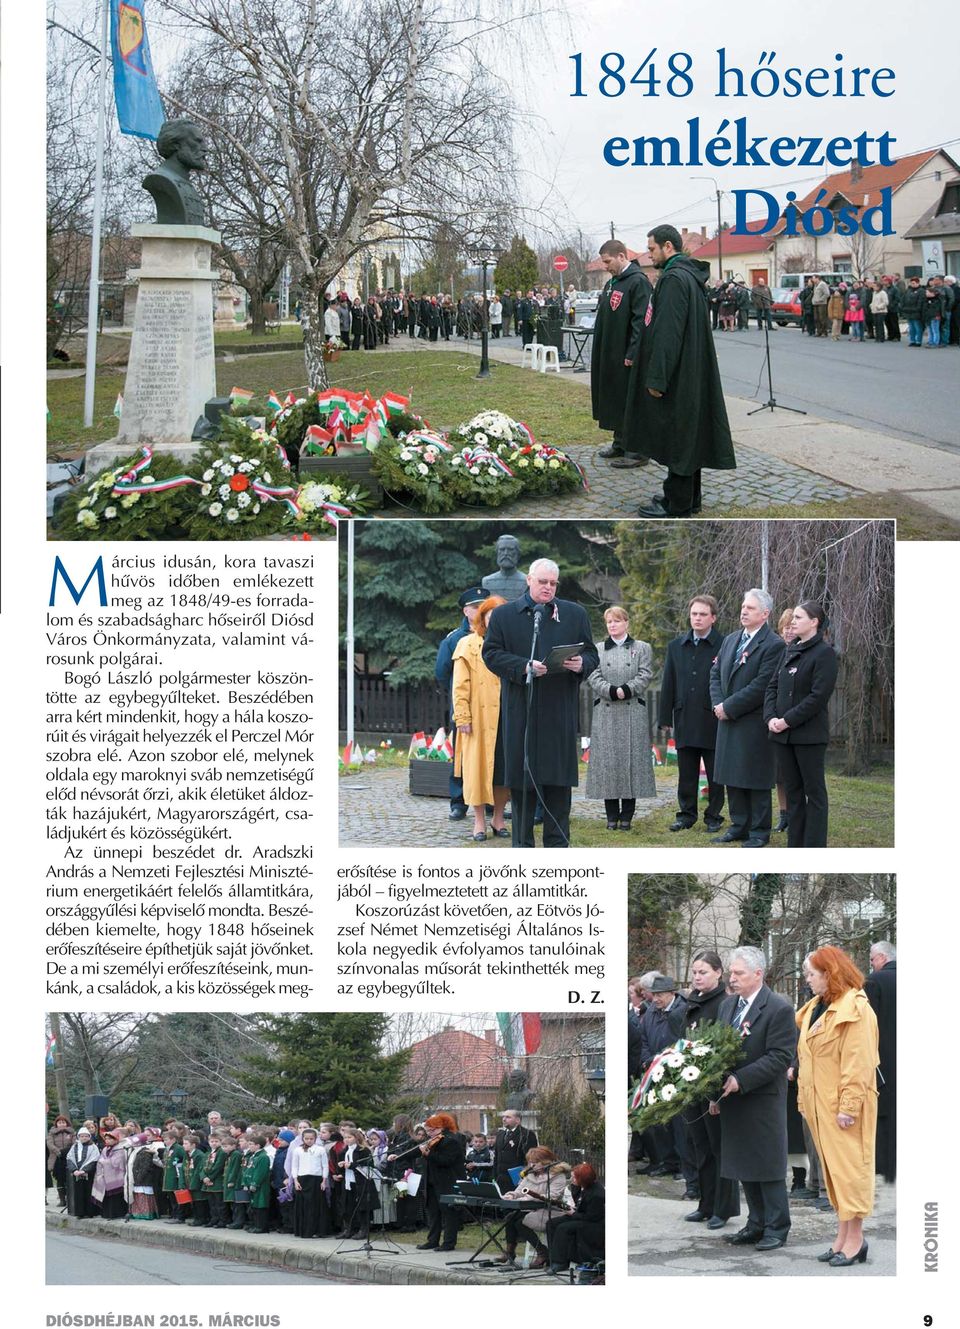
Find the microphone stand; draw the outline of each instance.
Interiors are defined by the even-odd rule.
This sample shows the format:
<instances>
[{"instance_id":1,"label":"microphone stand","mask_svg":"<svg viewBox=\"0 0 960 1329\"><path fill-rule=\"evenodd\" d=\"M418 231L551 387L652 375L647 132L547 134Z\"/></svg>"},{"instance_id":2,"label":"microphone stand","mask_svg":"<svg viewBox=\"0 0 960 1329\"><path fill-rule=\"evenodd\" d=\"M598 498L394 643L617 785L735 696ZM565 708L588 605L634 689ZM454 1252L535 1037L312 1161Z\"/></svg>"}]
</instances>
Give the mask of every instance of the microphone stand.
<instances>
[{"instance_id":1,"label":"microphone stand","mask_svg":"<svg viewBox=\"0 0 960 1329\"><path fill-rule=\"evenodd\" d=\"M542 606L536 604L533 615L533 630L529 657L526 666L526 686L527 690L524 732L523 770L524 780L522 792L521 820L521 838L527 827L528 788L527 777L533 778L529 768L529 741L533 702L533 690L536 677L533 668L540 631L543 611Z\"/></svg>"},{"instance_id":2,"label":"microphone stand","mask_svg":"<svg viewBox=\"0 0 960 1329\"><path fill-rule=\"evenodd\" d=\"M772 381L772 369L769 338L770 324L770 310L765 310L766 316L763 323L765 338L765 354L768 383L768 397L767 401L751 411L747 412L748 417L767 409L772 412L778 409L806 415L805 411L780 404L775 400Z\"/></svg>"},{"instance_id":3,"label":"microphone stand","mask_svg":"<svg viewBox=\"0 0 960 1329\"><path fill-rule=\"evenodd\" d=\"M351 1240L349 1236L343 1238L336 1248L335 1254L364 1253L368 1260L375 1253L388 1254L392 1255L401 1253L401 1247L386 1234L383 1204L383 1195L381 1190L378 1194L381 1212L380 1235L382 1240L391 1244L380 1246L372 1244L370 1233L370 1220L368 1215L364 1223L362 1244L357 1247L346 1247L343 1242ZM357 1215L365 1187L378 1185L371 1177L364 1177L359 1171L359 1166L351 1167L355 1175L355 1188L356 1195L352 1213L348 1216L347 1231L351 1230ZM368 1150L370 1157L370 1163L361 1165L369 1168L372 1174L379 1175L373 1160L373 1152ZM344 1172L344 1186L346 1186L346 1166Z\"/></svg>"}]
</instances>

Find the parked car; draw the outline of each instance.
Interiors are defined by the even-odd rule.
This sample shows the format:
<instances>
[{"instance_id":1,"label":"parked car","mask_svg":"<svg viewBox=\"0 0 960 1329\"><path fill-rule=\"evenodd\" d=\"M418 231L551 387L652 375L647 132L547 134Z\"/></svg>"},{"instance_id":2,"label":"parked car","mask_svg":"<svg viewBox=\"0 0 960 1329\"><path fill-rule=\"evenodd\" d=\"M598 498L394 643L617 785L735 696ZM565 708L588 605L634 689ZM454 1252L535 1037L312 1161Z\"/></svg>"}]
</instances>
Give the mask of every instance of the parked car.
<instances>
[{"instance_id":1,"label":"parked car","mask_svg":"<svg viewBox=\"0 0 960 1329\"><path fill-rule=\"evenodd\" d=\"M771 311L773 320L781 327L792 325L802 326L802 310L799 297L799 291L786 288L775 288L772 292L773 300Z\"/></svg>"}]
</instances>

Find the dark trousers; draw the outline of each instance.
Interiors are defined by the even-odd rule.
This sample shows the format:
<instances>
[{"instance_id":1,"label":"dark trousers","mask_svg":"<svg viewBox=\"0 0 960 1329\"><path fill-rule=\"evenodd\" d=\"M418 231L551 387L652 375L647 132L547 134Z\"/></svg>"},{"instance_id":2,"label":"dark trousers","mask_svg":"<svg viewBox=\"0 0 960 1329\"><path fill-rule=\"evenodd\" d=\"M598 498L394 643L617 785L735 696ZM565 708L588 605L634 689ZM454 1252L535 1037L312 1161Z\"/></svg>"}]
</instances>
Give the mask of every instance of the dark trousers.
<instances>
[{"instance_id":1,"label":"dark trousers","mask_svg":"<svg viewBox=\"0 0 960 1329\"><path fill-rule=\"evenodd\" d=\"M268 1232L269 1228L269 1206L256 1207L250 1206L248 1216L250 1220L247 1227L252 1226L253 1231L258 1234L264 1234Z\"/></svg>"},{"instance_id":2,"label":"dark trousers","mask_svg":"<svg viewBox=\"0 0 960 1329\"><path fill-rule=\"evenodd\" d=\"M235 1201L232 1206L233 1220L231 1224L232 1229L241 1229L246 1226L249 1207L248 1202L237 1202Z\"/></svg>"},{"instance_id":3,"label":"dark trousers","mask_svg":"<svg viewBox=\"0 0 960 1329\"><path fill-rule=\"evenodd\" d=\"M451 762L451 771L448 783L450 810L465 806L463 795L463 778L454 774L454 763ZM451 721L449 738L452 746L455 746L456 734L456 725Z\"/></svg>"},{"instance_id":4,"label":"dark trousers","mask_svg":"<svg viewBox=\"0 0 960 1329\"><path fill-rule=\"evenodd\" d=\"M742 838L757 838L765 841L769 840L772 824L771 794L769 789L747 789L727 786L727 800L731 823L730 831Z\"/></svg>"},{"instance_id":5,"label":"dark trousers","mask_svg":"<svg viewBox=\"0 0 960 1329\"><path fill-rule=\"evenodd\" d=\"M885 319L887 335L890 340L899 342L901 338L899 319L898 313L888 310Z\"/></svg>"},{"instance_id":6,"label":"dark trousers","mask_svg":"<svg viewBox=\"0 0 960 1329\"><path fill-rule=\"evenodd\" d=\"M713 774L715 751L711 748L682 747L677 746L678 766L678 804L681 817L692 826L698 819L699 774L701 758L706 772L709 789L708 803L704 815L705 821L719 821L724 802L724 787L714 783Z\"/></svg>"},{"instance_id":7,"label":"dark trousers","mask_svg":"<svg viewBox=\"0 0 960 1329\"><path fill-rule=\"evenodd\" d=\"M671 515L682 516L689 516L695 508L699 509L702 501L701 484L701 470L691 475L681 475L669 470L663 482L663 496L664 506Z\"/></svg>"},{"instance_id":8,"label":"dark trousers","mask_svg":"<svg viewBox=\"0 0 960 1329\"><path fill-rule=\"evenodd\" d=\"M824 772L826 744L784 744L777 747L778 766L780 778L785 787L787 799L788 831L788 847L827 847L828 799Z\"/></svg>"},{"instance_id":9,"label":"dark trousers","mask_svg":"<svg viewBox=\"0 0 960 1329\"><path fill-rule=\"evenodd\" d=\"M209 1208L209 1222L211 1226L220 1226L223 1219L223 1213L224 1207L223 1196L222 1192L208 1192L206 1197Z\"/></svg>"},{"instance_id":10,"label":"dark trousers","mask_svg":"<svg viewBox=\"0 0 960 1329\"><path fill-rule=\"evenodd\" d=\"M709 1116L705 1102L691 1111L687 1123L688 1136L694 1153L700 1189L699 1211L709 1217L715 1216L726 1219L740 1214L739 1182L720 1177L719 1165L720 1155L720 1118Z\"/></svg>"},{"instance_id":11,"label":"dark trousers","mask_svg":"<svg viewBox=\"0 0 960 1329\"><path fill-rule=\"evenodd\" d=\"M621 822L629 824L634 816L636 805L636 799L604 799L607 821L612 822Z\"/></svg>"},{"instance_id":12,"label":"dark trousers","mask_svg":"<svg viewBox=\"0 0 960 1329\"><path fill-rule=\"evenodd\" d=\"M813 309L816 335L819 337L827 337L829 330L829 326L827 314L827 304L814 304Z\"/></svg>"},{"instance_id":13,"label":"dark trousers","mask_svg":"<svg viewBox=\"0 0 960 1329\"><path fill-rule=\"evenodd\" d=\"M753 1182L741 1181L748 1208L747 1228L785 1241L791 1225L788 1199L785 1179L774 1181Z\"/></svg>"},{"instance_id":14,"label":"dark trousers","mask_svg":"<svg viewBox=\"0 0 960 1329\"><path fill-rule=\"evenodd\" d=\"M192 1214L192 1225L205 1226L210 1222L210 1211L207 1196L195 1193L191 1206Z\"/></svg>"},{"instance_id":15,"label":"dark trousers","mask_svg":"<svg viewBox=\"0 0 960 1329\"><path fill-rule=\"evenodd\" d=\"M540 799L543 810L543 847L569 848L569 822L571 802L571 788L567 786L540 785ZM537 804L537 793L532 789L511 789L512 825L512 847L534 847L534 817Z\"/></svg>"},{"instance_id":16,"label":"dark trousers","mask_svg":"<svg viewBox=\"0 0 960 1329\"><path fill-rule=\"evenodd\" d=\"M430 1188L427 1193L426 1209L428 1228L426 1240L427 1244L440 1245L442 1236L442 1245L452 1248L456 1245L459 1229L459 1214L454 1206L440 1206L437 1192Z\"/></svg>"}]
</instances>

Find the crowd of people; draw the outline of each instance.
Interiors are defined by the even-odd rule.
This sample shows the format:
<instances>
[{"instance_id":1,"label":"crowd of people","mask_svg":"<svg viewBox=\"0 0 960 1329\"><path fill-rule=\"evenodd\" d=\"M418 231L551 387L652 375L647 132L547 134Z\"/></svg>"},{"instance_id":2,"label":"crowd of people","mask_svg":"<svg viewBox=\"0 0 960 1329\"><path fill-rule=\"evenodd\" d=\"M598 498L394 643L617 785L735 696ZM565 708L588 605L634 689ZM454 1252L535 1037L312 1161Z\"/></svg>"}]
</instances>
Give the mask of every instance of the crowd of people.
<instances>
[{"instance_id":1,"label":"crowd of people","mask_svg":"<svg viewBox=\"0 0 960 1329\"><path fill-rule=\"evenodd\" d=\"M526 1239L536 1250L535 1267L564 1273L570 1266L603 1261L603 1188L593 1167L584 1162L572 1168L539 1142L535 1131L523 1126L520 1112L506 1110L499 1130L489 1134L460 1131L455 1115L439 1111L418 1124L405 1114L395 1116L389 1129L360 1127L353 1121L290 1120L284 1127L225 1118L217 1111L210 1111L201 1127L170 1119L154 1127L108 1114L75 1127L69 1115L58 1114L46 1136L46 1183L56 1185L61 1206L73 1217L166 1222L196 1227L241 1230L260 1236L275 1231L299 1238L368 1238L373 1229L426 1233L417 1250L452 1251L473 1206L441 1205L441 1197L461 1193L472 1181L496 1183L501 1198L521 1202L511 1210L499 1264L514 1266L518 1242Z\"/></svg>"},{"instance_id":2,"label":"crowd of people","mask_svg":"<svg viewBox=\"0 0 960 1329\"><path fill-rule=\"evenodd\" d=\"M571 791L578 783L579 687L585 684L593 703L586 785L586 798L603 801L607 831L630 832L638 801L656 796L651 719L647 712L647 693L655 672L651 645L631 635L628 611L616 604L603 614L608 636L597 646L582 607L557 598L559 568L551 559L538 559L520 583L524 590L509 601L480 583L459 596L462 622L439 646L437 680L451 690L450 709L455 729L450 818L455 821L472 811L474 841L511 837L514 847L533 847L535 824L542 824L544 847L569 847ZM689 831L699 819L701 769L707 780L704 824L720 844L768 845L772 833L786 833L788 847L826 847L828 836L828 797L824 765L830 738L829 703L837 681L838 657L826 637L827 617L821 604L809 600L783 610L775 631L770 622L774 602L766 591L752 587L742 598L739 629L724 636L717 629L719 602L706 592L692 598L688 607L689 628L669 643L660 681L658 723L673 740L678 761L678 811L671 832ZM774 828L771 789L777 787L779 819ZM569 648L565 658L550 658L563 644ZM724 830L724 802L731 822Z\"/></svg>"},{"instance_id":3,"label":"crowd of people","mask_svg":"<svg viewBox=\"0 0 960 1329\"><path fill-rule=\"evenodd\" d=\"M815 1258L834 1267L850 1267L869 1258L862 1225L874 1210L876 1174L892 1184L896 1175L896 947L882 940L870 947L870 975L866 980L849 955L831 944L808 953L803 965L803 990L797 1007L766 985L766 957L755 946L736 947L724 960L713 950L698 951L691 964L689 989L656 969L628 981L628 1069L632 1081L639 1080L657 1054L712 1022L730 1025L741 1032L745 1056L725 1081L717 1099L693 1102L667 1123L633 1135L630 1154L639 1174L685 1181L683 1198L698 1201L684 1220L716 1231L741 1214L741 1188L748 1208L745 1226L724 1237L728 1243L766 1253L784 1246L791 1226L790 1203L804 1203L835 1214L838 1227L830 1247Z\"/></svg>"},{"instance_id":4,"label":"crowd of people","mask_svg":"<svg viewBox=\"0 0 960 1329\"><path fill-rule=\"evenodd\" d=\"M481 296L468 294L455 300L448 292L433 293L389 290L372 293L365 300L358 296L352 298L344 290L324 300L324 341L342 348L372 350L390 343L391 338L405 334L412 340L449 341L455 336L467 340L480 337L484 324L484 302ZM516 336L524 343L530 342L541 319L559 323L565 318L573 322L575 290L572 286L565 294L556 287L536 285L528 290L493 292L488 299L489 332L492 338ZM294 313L300 318L302 309L298 306Z\"/></svg>"}]
</instances>

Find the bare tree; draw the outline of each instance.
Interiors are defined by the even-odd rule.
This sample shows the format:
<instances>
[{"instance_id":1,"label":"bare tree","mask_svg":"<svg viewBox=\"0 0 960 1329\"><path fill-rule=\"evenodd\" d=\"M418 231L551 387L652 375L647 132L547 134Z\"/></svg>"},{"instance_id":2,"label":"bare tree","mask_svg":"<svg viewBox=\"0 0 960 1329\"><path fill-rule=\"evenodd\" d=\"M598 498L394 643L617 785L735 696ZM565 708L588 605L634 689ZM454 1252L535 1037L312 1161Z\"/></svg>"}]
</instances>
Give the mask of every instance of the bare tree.
<instances>
[{"instance_id":1,"label":"bare tree","mask_svg":"<svg viewBox=\"0 0 960 1329\"><path fill-rule=\"evenodd\" d=\"M215 115L171 97L172 103L207 126L212 136L244 162L254 187L264 200L300 273L307 381L312 388L324 386L322 302L325 291L354 254L376 242L428 240L441 216L469 243L499 224L491 201L509 197L513 158L502 124L502 90L482 61L491 26L513 24L527 11L501 0L498 5L455 6L447 0L417 0L401 5L392 0L198 0L167 0L167 9L207 38L191 55L215 74L225 99ZM247 142L238 120L239 108L257 102L256 142Z\"/></svg>"}]
</instances>

